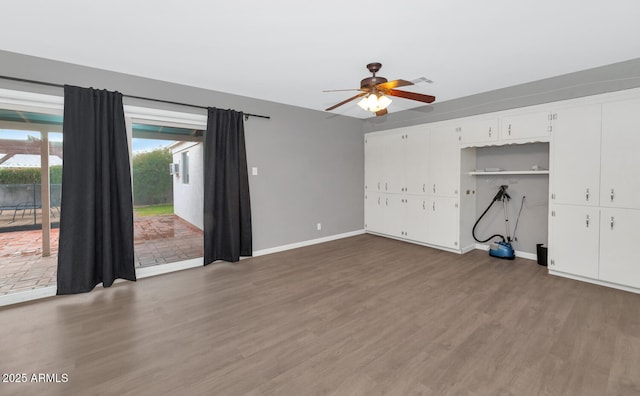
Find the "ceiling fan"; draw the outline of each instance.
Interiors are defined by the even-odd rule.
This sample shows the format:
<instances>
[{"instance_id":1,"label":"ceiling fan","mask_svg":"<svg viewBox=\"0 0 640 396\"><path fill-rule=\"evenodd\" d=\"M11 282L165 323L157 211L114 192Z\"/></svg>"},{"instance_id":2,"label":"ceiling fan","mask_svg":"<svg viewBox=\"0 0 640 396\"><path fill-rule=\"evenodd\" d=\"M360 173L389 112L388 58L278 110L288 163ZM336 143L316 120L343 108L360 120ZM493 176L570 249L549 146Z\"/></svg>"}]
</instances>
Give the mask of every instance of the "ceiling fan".
<instances>
[{"instance_id":1,"label":"ceiling fan","mask_svg":"<svg viewBox=\"0 0 640 396\"><path fill-rule=\"evenodd\" d=\"M356 95L326 109L325 111L329 111L356 99L361 97L365 97L357 104L363 109L374 113L378 116L382 116L387 114L387 108L392 100L387 96L392 96L419 101L426 103L431 103L436 100L434 96L399 90L394 88L413 85L415 83L405 80L398 80L388 81L385 77L376 76L376 74L382 67L381 63L368 63L367 68L374 76L361 80L360 88L356 90L362 91ZM357 89L350 89L348 90L331 90L323 92L349 91Z\"/></svg>"}]
</instances>

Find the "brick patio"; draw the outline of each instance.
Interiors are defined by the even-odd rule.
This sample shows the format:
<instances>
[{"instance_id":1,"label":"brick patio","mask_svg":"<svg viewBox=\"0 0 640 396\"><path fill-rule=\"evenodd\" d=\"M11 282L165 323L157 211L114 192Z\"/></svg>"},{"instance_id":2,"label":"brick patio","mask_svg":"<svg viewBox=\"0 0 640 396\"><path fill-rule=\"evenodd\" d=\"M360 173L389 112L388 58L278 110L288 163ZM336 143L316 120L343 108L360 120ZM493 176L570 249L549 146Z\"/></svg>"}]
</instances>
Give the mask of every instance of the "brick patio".
<instances>
[{"instance_id":1,"label":"brick patio","mask_svg":"<svg viewBox=\"0 0 640 396\"><path fill-rule=\"evenodd\" d=\"M57 251L58 243L58 229L51 229L51 257L41 257L42 235L41 230L9 232L0 233L0 295L29 290L49 286L56 284ZM142 217L134 219L134 241L136 261L136 267L146 267L194 258L203 257L203 239L201 230L175 215L163 215L165 216Z\"/></svg>"}]
</instances>

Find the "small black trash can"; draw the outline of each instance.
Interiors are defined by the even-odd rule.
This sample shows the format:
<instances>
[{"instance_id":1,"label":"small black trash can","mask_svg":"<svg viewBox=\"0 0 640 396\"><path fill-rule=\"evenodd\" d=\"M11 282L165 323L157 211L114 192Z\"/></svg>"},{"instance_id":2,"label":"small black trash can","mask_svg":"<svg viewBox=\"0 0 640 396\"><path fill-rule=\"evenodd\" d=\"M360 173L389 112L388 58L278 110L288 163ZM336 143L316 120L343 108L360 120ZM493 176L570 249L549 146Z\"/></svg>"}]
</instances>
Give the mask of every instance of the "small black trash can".
<instances>
[{"instance_id":1,"label":"small black trash can","mask_svg":"<svg viewBox=\"0 0 640 396\"><path fill-rule=\"evenodd\" d=\"M547 260L548 248L544 246L542 245L544 244L536 244L537 256L537 262L538 264L543 266L547 266Z\"/></svg>"}]
</instances>

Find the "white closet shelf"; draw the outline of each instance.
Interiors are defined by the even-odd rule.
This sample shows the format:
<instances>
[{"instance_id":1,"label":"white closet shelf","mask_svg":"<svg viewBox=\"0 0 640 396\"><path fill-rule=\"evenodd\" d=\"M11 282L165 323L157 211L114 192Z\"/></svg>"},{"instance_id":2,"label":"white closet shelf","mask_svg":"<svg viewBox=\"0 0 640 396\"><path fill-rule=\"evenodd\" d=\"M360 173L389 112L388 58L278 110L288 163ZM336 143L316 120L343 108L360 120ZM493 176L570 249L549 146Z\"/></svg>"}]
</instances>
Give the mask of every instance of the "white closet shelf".
<instances>
[{"instance_id":1,"label":"white closet shelf","mask_svg":"<svg viewBox=\"0 0 640 396\"><path fill-rule=\"evenodd\" d=\"M472 176L485 175L487 176L500 175L548 175L550 170L505 170L503 171L471 171L467 173Z\"/></svg>"}]
</instances>

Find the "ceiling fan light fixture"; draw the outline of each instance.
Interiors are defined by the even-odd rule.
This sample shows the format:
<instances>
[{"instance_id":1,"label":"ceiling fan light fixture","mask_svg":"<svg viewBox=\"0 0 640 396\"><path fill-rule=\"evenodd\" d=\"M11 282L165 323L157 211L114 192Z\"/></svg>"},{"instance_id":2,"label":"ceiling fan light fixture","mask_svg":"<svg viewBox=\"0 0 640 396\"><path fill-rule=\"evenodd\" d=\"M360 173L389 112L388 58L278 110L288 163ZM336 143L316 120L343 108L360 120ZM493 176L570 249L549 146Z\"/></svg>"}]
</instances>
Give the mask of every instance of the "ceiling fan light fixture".
<instances>
[{"instance_id":1,"label":"ceiling fan light fixture","mask_svg":"<svg viewBox=\"0 0 640 396\"><path fill-rule=\"evenodd\" d=\"M381 110L385 109L391 104L392 100L388 97L384 95L380 94L377 95L372 93L364 97L358 104L361 108L367 111L373 112L375 113Z\"/></svg>"}]
</instances>

